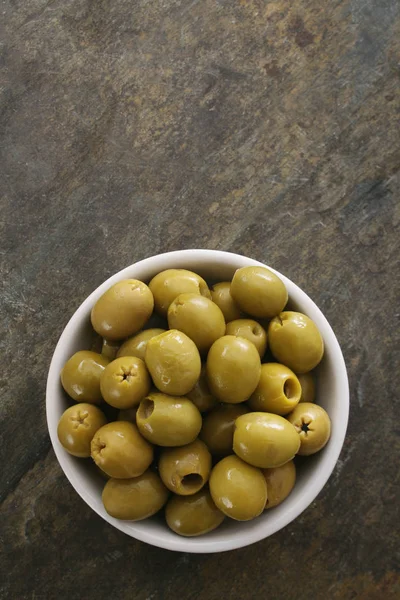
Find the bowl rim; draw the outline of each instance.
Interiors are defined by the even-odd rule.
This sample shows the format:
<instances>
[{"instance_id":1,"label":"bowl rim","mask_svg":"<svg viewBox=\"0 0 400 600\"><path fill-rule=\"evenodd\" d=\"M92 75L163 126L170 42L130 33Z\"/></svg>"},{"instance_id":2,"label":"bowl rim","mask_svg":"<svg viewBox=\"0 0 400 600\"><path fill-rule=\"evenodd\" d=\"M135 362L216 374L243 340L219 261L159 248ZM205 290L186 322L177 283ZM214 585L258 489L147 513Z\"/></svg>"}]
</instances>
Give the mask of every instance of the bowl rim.
<instances>
[{"instance_id":1,"label":"bowl rim","mask_svg":"<svg viewBox=\"0 0 400 600\"><path fill-rule=\"evenodd\" d=\"M48 373L46 389L46 416L50 439L60 467L75 490L92 510L117 529L136 539L164 549L193 553L212 553L237 549L255 543L272 535L293 521L312 503L323 488L334 470L344 443L349 418L349 389L347 373L344 359L340 346L331 326L321 310L307 294L286 276L266 264L246 256L226 251L205 249L185 249L154 255L132 264L112 275L96 288L80 305L69 319L60 336L52 357ZM57 436L57 428L53 422L56 409L52 402L55 389L59 388L59 371L57 365L71 331L82 322L82 316L109 287L119 280L133 277L129 273L132 269L151 268L156 263L159 271L169 268L191 268L187 266L180 267L181 263L195 260L209 265L215 262L224 263L237 269L241 266L260 266L267 267L281 278L287 287L290 298L294 290L296 298L300 297L300 303L310 308L314 319L318 316L318 325L322 331L325 345L329 344L330 351L334 353L335 370L339 372L338 392L341 396L341 422L335 426L335 441L329 447L324 463L324 469L319 478L309 485L297 503L270 523L265 533L263 526L254 529L247 536L245 523L243 534L225 540L217 541L203 536L188 538L178 536L164 540L162 536L151 531L131 530L135 523L117 520L98 508L88 490L82 486L75 473L76 467L72 467L66 460L66 452L59 443ZM126 523L130 523L130 530L126 531ZM304 312L308 313L308 308Z\"/></svg>"}]
</instances>

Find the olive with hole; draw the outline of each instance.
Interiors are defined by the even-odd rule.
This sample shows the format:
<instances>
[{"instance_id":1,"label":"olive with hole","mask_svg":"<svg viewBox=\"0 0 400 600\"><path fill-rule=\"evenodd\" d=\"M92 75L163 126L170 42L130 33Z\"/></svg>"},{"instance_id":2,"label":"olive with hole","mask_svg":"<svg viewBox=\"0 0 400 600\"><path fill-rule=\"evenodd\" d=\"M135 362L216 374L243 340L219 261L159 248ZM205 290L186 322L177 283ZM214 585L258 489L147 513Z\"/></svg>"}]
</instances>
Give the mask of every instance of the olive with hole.
<instances>
[{"instance_id":1,"label":"olive with hole","mask_svg":"<svg viewBox=\"0 0 400 600\"><path fill-rule=\"evenodd\" d=\"M265 508L268 509L280 505L289 495L294 487L296 479L296 469L293 461L292 460L279 467L262 470L267 483L268 497Z\"/></svg>"},{"instance_id":2,"label":"olive with hole","mask_svg":"<svg viewBox=\"0 0 400 600\"><path fill-rule=\"evenodd\" d=\"M268 330L269 345L272 353L277 360L286 365L296 373L301 374L308 372L318 365L323 356L324 350L324 345L322 337L315 323L308 317L302 313L291 311L286 311L281 313L270 322Z\"/></svg>"},{"instance_id":3,"label":"olive with hole","mask_svg":"<svg viewBox=\"0 0 400 600\"><path fill-rule=\"evenodd\" d=\"M105 338L112 341L124 339L139 331L144 325L152 314L154 303L153 296L148 286L144 283L138 280L132 279L127 279L119 282L110 287L97 301L92 310L91 315L91 319L92 325L95 331Z\"/></svg>"},{"instance_id":4,"label":"olive with hole","mask_svg":"<svg viewBox=\"0 0 400 600\"><path fill-rule=\"evenodd\" d=\"M170 305L168 311L168 323L170 328L179 330L186 334L196 345L200 353L206 353L214 342L225 334L225 330L226 326L224 317L222 312L216 304L209 299L198 294L189 294L187 293L178 295Z\"/></svg>"},{"instance_id":5,"label":"olive with hole","mask_svg":"<svg viewBox=\"0 0 400 600\"><path fill-rule=\"evenodd\" d=\"M233 519L240 521L245 521L250 520L260 515L264 510L267 500L267 486L265 478L261 470L248 464L235 455L231 455L218 462L212 470L209 483L210 491L213 500L215 504L224 514Z\"/></svg>"},{"instance_id":6,"label":"olive with hole","mask_svg":"<svg viewBox=\"0 0 400 600\"><path fill-rule=\"evenodd\" d=\"M200 376L201 368L201 361L199 352L195 344L187 335L180 331L176 330L169 330L149 340L146 348L145 361L148 369L155 385L160 391L170 395L185 395L194 387Z\"/></svg>"},{"instance_id":7,"label":"olive with hole","mask_svg":"<svg viewBox=\"0 0 400 600\"><path fill-rule=\"evenodd\" d=\"M116 421L105 425L98 430L94 436L91 443L91 455L96 464L108 475L113 478L118 478L125 479L139 476L147 470L153 459L153 448L151 444L141 436L136 425L130 422Z\"/></svg>"},{"instance_id":8,"label":"olive with hole","mask_svg":"<svg viewBox=\"0 0 400 600\"><path fill-rule=\"evenodd\" d=\"M180 535L189 537L205 534L214 530L223 522L225 515L216 507L208 490L204 489L191 496L173 496L169 501L166 507L165 512L166 521L171 530Z\"/></svg>"},{"instance_id":9,"label":"olive with hole","mask_svg":"<svg viewBox=\"0 0 400 600\"><path fill-rule=\"evenodd\" d=\"M294 426L287 420L279 415L261 412L252 412L236 418L233 442L233 450L243 460L256 467L263 468L274 468L286 463L296 455L300 446L299 436Z\"/></svg>"},{"instance_id":10,"label":"olive with hole","mask_svg":"<svg viewBox=\"0 0 400 600\"><path fill-rule=\"evenodd\" d=\"M152 443L160 446L169 447L182 446L193 442L197 437L200 431L202 423L202 418L199 411L193 403L187 398L182 396L176 397L160 393L151 393L141 402L136 415L137 425L142 436Z\"/></svg>"},{"instance_id":11,"label":"olive with hole","mask_svg":"<svg viewBox=\"0 0 400 600\"><path fill-rule=\"evenodd\" d=\"M285 286L282 280L269 269L261 266L241 267L236 271L231 282L231 293L232 297L241 310L254 317L262 319L267 319L278 315L284 308L288 299L288 294Z\"/></svg>"},{"instance_id":12,"label":"olive with hole","mask_svg":"<svg viewBox=\"0 0 400 600\"><path fill-rule=\"evenodd\" d=\"M102 374L100 381L101 392L104 399L107 403L116 408L123 409L127 409L139 404L142 399L149 393L151 386L151 380L144 362L140 359L136 357L122 357L116 359L107 365Z\"/></svg>"},{"instance_id":13,"label":"olive with hole","mask_svg":"<svg viewBox=\"0 0 400 600\"><path fill-rule=\"evenodd\" d=\"M208 385L206 369L206 364L202 365L200 377L194 387L186 396L193 402L200 412L208 412L212 410L217 407L218 403L217 399L212 395Z\"/></svg>"},{"instance_id":14,"label":"olive with hole","mask_svg":"<svg viewBox=\"0 0 400 600\"><path fill-rule=\"evenodd\" d=\"M119 347L119 342L108 340L104 338L102 344L102 348L101 353L104 357L110 361L114 360L116 358Z\"/></svg>"},{"instance_id":15,"label":"olive with hole","mask_svg":"<svg viewBox=\"0 0 400 600\"><path fill-rule=\"evenodd\" d=\"M299 374L298 379L300 383L302 391L301 393L300 402L315 402L315 381L312 373L308 372L309 373Z\"/></svg>"},{"instance_id":16,"label":"olive with hole","mask_svg":"<svg viewBox=\"0 0 400 600\"><path fill-rule=\"evenodd\" d=\"M58 439L65 450L74 456L86 458L90 456L90 446L92 439L97 431L107 422L105 415L98 407L88 403L79 403L65 410L59 421L57 431Z\"/></svg>"},{"instance_id":17,"label":"olive with hole","mask_svg":"<svg viewBox=\"0 0 400 600\"><path fill-rule=\"evenodd\" d=\"M220 338L212 345L207 357L207 376L210 389L213 395L222 402L236 404L246 401L254 391L259 381L261 369L261 363L259 354L254 344L243 338L229 335Z\"/></svg>"},{"instance_id":18,"label":"olive with hole","mask_svg":"<svg viewBox=\"0 0 400 600\"><path fill-rule=\"evenodd\" d=\"M277 363L266 363L261 365L261 373L260 380L257 387L248 402L250 408L254 411L262 411L281 415L285 415L292 411L297 405L301 396L301 387L297 377L287 366Z\"/></svg>"},{"instance_id":19,"label":"olive with hole","mask_svg":"<svg viewBox=\"0 0 400 600\"><path fill-rule=\"evenodd\" d=\"M261 357L263 357L267 348L267 334L265 330L257 321L250 319L237 319L227 324L226 329L226 335L232 335L244 338L253 343L256 347Z\"/></svg>"},{"instance_id":20,"label":"olive with hole","mask_svg":"<svg viewBox=\"0 0 400 600\"><path fill-rule=\"evenodd\" d=\"M331 429L331 424L329 416L325 410L320 406L313 403L301 402L287 417L288 421L293 425L298 435L300 442L300 448L297 454L306 456L311 455L321 450L327 443L330 437Z\"/></svg>"},{"instance_id":21,"label":"olive with hole","mask_svg":"<svg viewBox=\"0 0 400 600\"><path fill-rule=\"evenodd\" d=\"M182 447L165 449L161 453L158 465L160 477L168 489L178 495L190 495L199 491L205 484L208 481L211 469L211 455L205 444L200 440L196 439L195 441Z\"/></svg>"},{"instance_id":22,"label":"olive with hole","mask_svg":"<svg viewBox=\"0 0 400 600\"><path fill-rule=\"evenodd\" d=\"M241 311L234 301L232 297L230 292L231 284L230 282L221 282L212 286L211 291L211 298L214 303L220 308L224 316L226 323L228 323L236 319L239 319L242 315Z\"/></svg>"},{"instance_id":23,"label":"olive with hole","mask_svg":"<svg viewBox=\"0 0 400 600\"><path fill-rule=\"evenodd\" d=\"M113 517L119 519L135 521L143 520L155 514L164 506L168 499L169 493L159 477L155 472L149 470L137 477L128 479L118 479L112 478L105 485L102 495L103 504L108 514Z\"/></svg>"},{"instance_id":24,"label":"olive with hole","mask_svg":"<svg viewBox=\"0 0 400 600\"><path fill-rule=\"evenodd\" d=\"M139 358L144 361L148 341L154 337L166 331L165 329L157 328L151 328L140 332L134 336L128 339L122 344L117 353L117 357L132 356Z\"/></svg>"},{"instance_id":25,"label":"olive with hole","mask_svg":"<svg viewBox=\"0 0 400 600\"><path fill-rule=\"evenodd\" d=\"M234 405L230 404L222 404L207 415L204 416L202 428L199 436L205 443L212 454L218 457L223 457L232 454L233 448L233 437L235 421L240 416L249 412L247 405L241 404Z\"/></svg>"},{"instance_id":26,"label":"olive with hole","mask_svg":"<svg viewBox=\"0 0 400 600\"><path fill-rule=\"evenodd\" d=\"M65 364L61 373L61 382L64 389L71 398L78 402L100 403L102 399L100 388L100 379L103 372L109 361L99 353L83 350L75 353Z\"/></svg>"},{"instance_id":27,"label":"olive with hole","mask_svg":"<svg viewBox=\"0 0 400 600\"><path fill-rule=\"evenodd\" d=\"M138 405L137 405L127 409L122 409L118 411L117 420L120 421L127 421L135 424L136 426L136 414L138 409Z\"/></svg>"},{"instance_id":28,"label":"olive with hole","mask_svg":"<svg viewBox=\"0 0 400 600\"><path fill-rule=\"evenodd\" d=\"M166 317L169 306L179 294L186 293L192 293L201 295L207 298L211 299L210 291L204 279L197 274L191 271L183 269L168 269L157 274L149 283L149 287L152 292L154 297L155 307L156 311Z\"/></svg>"}]
</instances>

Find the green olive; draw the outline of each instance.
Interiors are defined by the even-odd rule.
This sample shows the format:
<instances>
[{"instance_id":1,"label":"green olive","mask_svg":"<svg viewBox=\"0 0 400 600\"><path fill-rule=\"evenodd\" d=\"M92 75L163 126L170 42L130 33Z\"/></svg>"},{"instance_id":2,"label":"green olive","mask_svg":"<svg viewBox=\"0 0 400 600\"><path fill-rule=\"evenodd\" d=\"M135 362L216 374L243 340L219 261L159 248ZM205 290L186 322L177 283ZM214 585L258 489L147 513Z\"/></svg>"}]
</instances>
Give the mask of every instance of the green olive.
<instances>
[{"instance_id":1,"label":"green olive","mask_svg":"<svg viewBox=\"0 0 400 600\"><path fill-rule=\"evenodd\" d=\"M331 424L329 416L325 410L320 406L313 403L302 402L288 415L287 419L294 427L300 440L300 448L297 454L307 456L315 453L322 449L327 443L330 437L331 429Z\"/></svg>"},{"instance_id":2,"label":"green olive","mask_svg":"<svg viewBox=\"0 0 400 600\"><path fill-rule=\"evenodd\" d=\"M183 536L195 536L204 534L212 531L218 527L223 521L225 516L215 505L208 490L204 489L191 496L175 496L170 499L166 507L165 512L166 521L169 527L176 533Z\"/></svg>"},{"instance_id":3,"label":"green olive","mask_svg":"<svg viewBox=\"0 0 400 600\"><path fill-rule=\"evenodd\" d=\"M170 395L185 395L194 387L200 376L201 368L201 359L197 348L193 341L183 333L177 330L169 330L149 340L147 345L145 359L146 365L152 377L154 384L160 391Z\"/></svg>"},{"instance_id":4,"label":"green olive","mask_svg":"<svg viewBox=\"0 0 400 600\"><path fill-rule=\"evenodd\" d=\"M115 359L116 358L119 347L119 343L115 342L116 341L111 341L104 338L102 343L102 347L101 354L107 359L111 361Z\"/></svg>"},{"instance_id":5,"label":"green olive","mask_svg":"<svg viewBox=\"0 0 400 600\"><path fill-rule=\"evenodd\" d=\"M110 479L106 484L103 491L102 496L103 503L106 510L112 517L125 520L139 521L147 518L158 512L164 505L167 501L169 493L162 482L160 478L155 472L149 470L137 477L128 479Z\"/></svg>"},{"instance_id":6,"label":"green olive","mask_svg":"<svg viewBox=\"0 0 400 600\"><path fill-rule=\"evenodd\" d=\"M152 314L154 303L153 296L148 286L142 282L134 279L129 279L118 282L110 288L98 299L91 312L91 319L93 327L97 333L109 340L119 340L131 336L140 330Z\"/></svg>"},{"instance_id":7,"label":"green olive","mask_svg":"<svg viewBox=\"0 0 400 600\"><path fill-rule=\"evenodd\" d=\"M194 387L186 396L193 402L200 412L207 412L213 410L218 404L216 398L212 395L208 385L206 369L206 364L202 365L200 377Z\"/></svg>"},{"instance_id":8,"label":"green olive","mask_svg":"<svg viewBox=\"0 0 400 600\"><path fill-rule=\"evenodd\" d=\"M249 400L249 405L251 410L268 412L280 415L285 415L292 411L299 402L301 394L301 387L298 379L294 373L286 366L278 363L266 363L261 366L261 374L259 384Z\"/></svg>"},{"instance_id":9,"label":"green olive","mask_svg":"<svg viewBox=\"0 0 400 600\"><path fill-rule=\"evenodd\" d=\"M138 409L138 405L127 409L122 409L118 411L117 420L120 421L127 421L132 423L136 425L136 414Z\"/></svg>"},{"instance_id":10,"label":"green olive","mask_svg":"<svg viewBox=\"0 0 400 600\"><path fill-rule=\"evenodd\" d=\"M222 312L216 304L209 299L198 294L189 294L187 293L178 295L170 305L168 311L168 322L170 329L176 329L186 334L196 345L200 353L206 353L214 342L225 334L225 320Z\"/></svg>"},{"instance_id":11,"label":"green olive","mask_svg":"<svg viewBox=\"0 0 400 600\"><path fill-rule=\"evenodd\" d=\"M161 479L168 489L178 495L190 495L199 491L205 484L208 481L211 469L211 456L205 444L200 440L196 439L194 442L182 447L165 449L161 453L158 466Z\"/></svg>"},{"instance_id":12,"label":"green olive","mask_svg":"<svg viewBox=\"0 0 400 600\"><path fill-rule=\"evenodd\" d=\"M210 389L213 395L223 402L234 404L246 401L254 391L259 381L261 369L260 357L254 344L243 338L227 335L217 340L210 349L207 359L207 376Z\"/></svg>"},{"instance_id":13,"label":"green olive","mask_svg":"<svg viewBox=\"0 0 400 600\"><path fill-rule=\"evenodd\" d=\"M270 318L276 316L282 311L288 300L288 294L285 286L281 279L271 271L265 267L257 266L240 268L235 273L231 285L231 294L234 300L241 310L256 318Z\"/></svg>"},{"instance_id":14,"label":"green olive","mask_svg":"<svg viewBox=\"0 0 400 600\"><path fill-rule=\"evenodd\" d=\"M227 324L226 329L226 335L232 335L244 338L253 343L256 347L261 357L264 356L267 346L267 334L265 330L258 322L251 319L237 319Z\"/></svg>"},{"instance_id":15,"label":"green olive","mask_svg":"<svg viewBox=\"0 0 400 600\"><path fill-rule=\"evenodd\" d=\"M101 393L105 401L113 407L121 409L126 409L138 405L143 398L149 393L151 386L151 380L144 362L140 358L126 356L116 359L107 365L102 374L100 382Z\"/></svg>"},{"instance_id":16,"label":"green olive","mask_svg":"<svg viewBox=\"0 0 400 600\"><path fill-rule=\"evenodd\" d=\"M290 494L295 484L296 478L296 469L293 461L292 460L279 467L262 470L267 483L268 497L265 509L273 508L283 502Z\"/></svg>"},{"instance_id":17,"label":"green olive","mask_svg":"<svg viewBox=\"0 0 400 600\"><path fill-rule=\"evenodd\" d=\"M228 404L223 404L204 417L202 429L200 433L200 437L205 443L210 451L214 456L223 457L232 454L233 446L233 437L235 421L240 416L249 412L247 406L240 404L236 405Z\"/></svg>"},{"instance_id":18,"label":"green olive","mask_svg":"<svg viewBox=\"0 0 400 600\"><path fill-rule=\"evenodd\" d=\"M184 293L190 293L199 294L207 298L212 298L209 289L204 279L195 273L184 269L169 269L159 273L150 281L149 286L154 296L155 308L160 315L167 315L168 308L178 295Z\"/></svg>"},{"instance_id":19,"label":"green olive","mask_svg":"<svg viewBox=\"0 0 400 600\"><path fill-rule=\"evenodd\" d=\"M145 472L150 465L153 459L153 447L144 439L140 435L137 426L129 422L117 421L105 425L98 430L94 436L91 443L91 455L96 464L110 477L125 479L138 476Z\"/></svg>"},{"instance_id":20,"label":"green olive","mask_svg":"<svg viewBox=\"0 0 400 600\"><path fill-rule=\"evenodd\" d=\"M62 415L59 421L57 431L58 438L64 449L74 456L81 457L90 457L90 446L92 439L97 431L101 427L107 423L106 417L100 409L92 404L86 403L80 403L68 408Z\"/></svg>"},{"instance_id":21,"label":"green olive","mask_svg":"<svg viewBox=\"0 0 400 600\"><path fill-rule=\"evenodd\" d=\"M302 313L290 311L284 311L271 321L268 329L269 343L271 352L278 361L286 365L296 373L300 374L305 373L313 369L321 361L324 351L324 346L322 337L315 323L308 317Z\"/></svg>"},{"instance_id":22,"label":"green olive","mask_svg":"<svg viewBox=\"0 0 400 600\"><path fill-rule=\"evenodd\" d=\"M301 395L300 402L315 402L315 382L312 373L308 372L303 374L298 375L298 379L300 383L302 392L301 391Z\"/></svg>"},{"instance_id":23,"label":"green olive","mask_svg":"<svg viewBox=\"0 0 400 600\"><path fill-rule=\"evenodd\" d=\"M233 519L240 521L245 521L250 520L260 515L263 511L265 507L267 499L267 486L266 481L261 470L254 467L246 463L236 456L232 455L222 459L213 469L211 473L209 485L212 498L216 506L226 515Z\"/></svg>"},{"instance_id":24,"label":"green olive","mask_svg":"<svg viewBox=\"0 0 400 600\"><path fill-rule=\"evenodd\" d=\"M67 361L62 370L61 375L61 382L64 389L71 398L78 402L83 402L98 403L102 401L100 386L100 377L109 361L100 354L90 351L78 351Z\"/></svg>"},{"instance_id":25,"label":"green olive","mask_svg":"<svg viewBox=\"0 0 400 600\"><path fill-rule=\"evenodd\" d=\"M232 297L230 292L231 284L230 282L221 282L214 285L211 290L211 299L221 310L227 323L240 318L242 314L240 309L235 303Z\"/></svg>"},{"instance_id":26,"label":"green olive","mask_svg":"<svg viewBox=\"0 0 400 600\"><path fill-rule=\"evenodd\" d=\"M299 450L300 442L296 429L285 419L279 415L261 412L252 412L236 418L233 442L233 450L239 457L255 467L264 468L270 468L277 467L291 460Z\"/></svg>"},{"instance_id":27,"label":"green olive","mask_svg":"<svg viewBox=\"0 0 400 600\"><path fill-rule=\"evenodd\" d=\"M160 393L151 393L141 402L136 417L137 424L140 432L146 439L156 445L169 447L182 446L193 442L197 437L200 431L202 423L201 415L197 408L188 398L181 396L175 397Z\"/></svg>"},{"instance_id":28,"label":"green olive","mask_svg":"<svg viewBox=\"0 0 400 600\"><path fill-rule=\"evenodd\" d=\"M148 341L154 337L166 331L165 329L157 328L150 329L144 330L132 337L128 339L122 344L117 353L117 357L129 356L133 356L139 358L144 361Z\"/></svg>"}]
</instances>

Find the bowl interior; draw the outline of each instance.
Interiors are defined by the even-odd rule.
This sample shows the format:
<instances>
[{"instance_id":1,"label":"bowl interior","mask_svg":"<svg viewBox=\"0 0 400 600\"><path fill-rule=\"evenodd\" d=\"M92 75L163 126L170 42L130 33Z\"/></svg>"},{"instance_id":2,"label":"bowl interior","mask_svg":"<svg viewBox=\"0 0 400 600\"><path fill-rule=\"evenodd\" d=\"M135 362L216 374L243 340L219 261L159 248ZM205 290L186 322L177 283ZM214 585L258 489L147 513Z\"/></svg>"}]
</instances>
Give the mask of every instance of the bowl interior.
<instances>
[{"instance_id":1,"label":"bowl interior","mask_svg":"<svg viewBox=\"0 0 400 600\"><path fill-rule=\"evenodd\" d=\"M59 418L70 403L61 385L59 374L64 364L73 353L79 350L90 348L93 337L90 321L90 311L97 299L115 282L127 278L136 278L147 282L160 271L169 268L185 268L195 271L210 281L230 280L236 269L245 266L263 264L242 256L224 252L205 250L184 250L151 257L128 267L107 280L85 300L71 318L61 336L53 356L49 372L46 397L47 417L50 437L59 462L69 480L76 490L92 509L114 526L135 538L160 547L187 552L217 552L244 546L264 538L279 530L295 518L311 503L327 481L337 461L344 439L347 425L349 404L347 375L342 353L332 329L320 310L304 292L284 276L275 271L283 280L289 292L290 308L303 312L316 322L324 338L325 348L324 358L318 368L317 383L318 401L329 413L332 423L331 439L320 453L301 462L297 472L296 486L290 496L279 506L266 512L252 522L240 523L227 519L218 529L204 536L193 538L183 538L170 531L160 516L140 522L120 521L109 516L103 508L101 497L104 481L96 471L91 460L74 458L63 449L57 438L57 426Z\"/></svg>"}]
</instances>

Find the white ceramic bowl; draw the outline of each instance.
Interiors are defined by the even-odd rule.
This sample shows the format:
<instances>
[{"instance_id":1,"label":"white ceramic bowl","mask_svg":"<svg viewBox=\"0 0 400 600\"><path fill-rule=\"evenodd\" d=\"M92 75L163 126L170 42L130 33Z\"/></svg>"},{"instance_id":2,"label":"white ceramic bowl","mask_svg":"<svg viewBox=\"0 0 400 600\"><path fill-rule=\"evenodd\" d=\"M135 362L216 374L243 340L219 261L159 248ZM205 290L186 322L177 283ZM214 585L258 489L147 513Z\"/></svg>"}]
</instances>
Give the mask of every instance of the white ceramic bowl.
<instances>
[{"instance_id":1,"label":"white ceramic bowl","mask_svg":"<svg viewBox=\"0 0 400 600\"><path fill-rule=\"evenodd\" d=\"M226 252L209 250L183 250L150 257L128 267L117 273L102 284L84 301L71 318L60 337L51 362L47 381L46 402L48 428L56 456L69 481L87 504L111 525L137 539L170 550L198 553L220 552L242 547L258 541L271 535L292 521L309 506L326 483L336 464L344 441L348 421L349 395L346 368L339 344L327 320L312 300L291 281L276 271L287 286L291 307L306 314L315 321L321 332L325 343L325 355L318 369L319 402L329 413L332 423L332 434L327 446L319 453L308 459L299 471L295 488L285 502L252 521L242 523L227 519L217 530L196 538L185 538L173 533L159 517L139 522L120 521L109 516L104 509L101 499L101 493L104 482L88 460L74 458L63 449L57 438L57 425L60 417L69 404L60 382L60 372L67 359L78 350L89 348L91 336L90 313L95 302L110 286L122 279L134 278L148 282L156 273L169 268L184 268L192 270L207 278L220 281L230 279L239 267L263 264L246 257Z\"/></svg>"}]
</instances>

